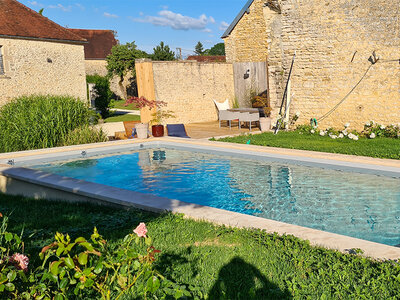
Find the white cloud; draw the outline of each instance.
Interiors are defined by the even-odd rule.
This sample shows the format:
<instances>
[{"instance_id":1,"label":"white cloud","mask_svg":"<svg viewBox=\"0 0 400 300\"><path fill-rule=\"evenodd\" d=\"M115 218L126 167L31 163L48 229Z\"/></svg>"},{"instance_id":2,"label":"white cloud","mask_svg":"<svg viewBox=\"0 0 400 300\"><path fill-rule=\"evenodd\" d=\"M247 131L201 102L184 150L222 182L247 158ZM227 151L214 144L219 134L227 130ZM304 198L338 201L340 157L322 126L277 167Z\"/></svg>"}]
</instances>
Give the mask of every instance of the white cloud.
<instances>
[{"instance_id":1,"label":"white cloud","mask_svg":"<svg viewBox=\"0 0 400 300\"><path fill-rule=\"evenodd\" d=\"M230 25L226 22L222 21L220 24L219 28L221 31L225 31L229 26Z\"/></svg>"},{"instance_id":2,"label":"white cloud","mask_svg":"<svg viewBox=\"0 0 400 300\"><path fill-rule=\"evenodd\" d=\"M203 13L199 18L195 18L187 16L167 10L163 10L157 13L160 16L147 16L143 18L133 18L133 21L137 22L148 23L158 26L170 27L176 30L188 30L193 29L198 30L202 30L206 29L207 24L215 22L214 18L208 17Z\"/></svg>"},{"instance_id":3,"label":"white cloud","mask_svg":"<svg viewBox=\"0 0 400 300\"><path fill-rule=\"evenodd\" d=\"M72 10L72 6L71 5L67 6L63 6L62 4L59 4L55 5L51 5L47 6L47 8L54 9L59 9L65 12L70 12Z\"/></svg>"},{"instance_id":4,"label":"white cloud","mask_svg":"<svg viewBox=\"0 0 400 300\"><path fill-rule=\"evenodd\" d=\"M109 13L108 12L104 12L103 16L104 16L108 18L118 18L118 15Z\"/></svg>"},{"instance_id":5,"label":"white cloud","mask_svg":"<svg viewBox=\"0 0 400 300\"><path fill-rule=\"evenodd\" d=\"M80 10L84 11L85 9L85 8L82 4L78 3L75 3L75 6L79 8Z\"/></svg>"},{"instance_id":6,"label":"white cloud","mask_svg":"<svg viewBox=\"0 0 400 300\"><path fill-rule=\"evenodd\" d=\"M202 30L203 32L210 33L212 32L212 30L208 28L206 28Z\"/></svg>"}]
</instances>

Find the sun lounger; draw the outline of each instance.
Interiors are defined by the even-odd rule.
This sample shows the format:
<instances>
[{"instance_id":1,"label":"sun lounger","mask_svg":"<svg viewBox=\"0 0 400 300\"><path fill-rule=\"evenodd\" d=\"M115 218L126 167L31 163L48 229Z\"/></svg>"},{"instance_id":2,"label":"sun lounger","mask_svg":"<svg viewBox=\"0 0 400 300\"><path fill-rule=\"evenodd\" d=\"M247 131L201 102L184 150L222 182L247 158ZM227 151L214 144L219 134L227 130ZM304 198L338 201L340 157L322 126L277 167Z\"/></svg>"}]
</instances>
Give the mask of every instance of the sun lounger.
<instances>
[{"instance_id":1,"label":"sun lounger","mask_svg":"<svg viewBox=\"0 0 400 300\"><path fill-rule=\"evenodd\" d=\"M167 124L166 126L167 128L168 136L174 137L191 138L187 135L184 124Z\"/></svg>"}]
</instances>

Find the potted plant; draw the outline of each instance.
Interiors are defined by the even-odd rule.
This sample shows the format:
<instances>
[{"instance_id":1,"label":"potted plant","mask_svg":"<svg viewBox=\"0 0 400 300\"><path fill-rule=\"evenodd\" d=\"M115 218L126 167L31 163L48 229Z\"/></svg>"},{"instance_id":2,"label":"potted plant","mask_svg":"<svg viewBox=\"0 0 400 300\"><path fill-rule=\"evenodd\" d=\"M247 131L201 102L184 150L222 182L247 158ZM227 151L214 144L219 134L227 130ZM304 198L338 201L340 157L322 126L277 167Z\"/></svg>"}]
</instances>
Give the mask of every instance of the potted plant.
<instances>
[{"instance_id":1,"label":"potted plant","mask_svg":"<svg viewBox=\"0 0 400 300\"><path fill-rule=\"evenodd\" d=\"M168 110L164 111L159 109L151 115L153 118L151 122L152 126L152 133L153 137L160 137L164 136L164 125L161 124L164 119L170 118L174 118L175 116L172 111ZM157 106L158 108L161 106Z\"/></svg>"},{"instance_id":2,"label":"potted plant","mask_svg":"<svg viewBox=\"0 0 400 300\"><path fill-rule=\"evenodd\" d=\"M259 108L260 114L260 130L263 131L267 131L271 129L271 120L270 115L271 117L272 108L270 105L268 97L267 92L264 92L259 95L256 95L251 98L252 107L255 108Z\"/></svg>"},{"instance_id":3,"label":"potted plant","mask_svg":"<svg viewBox=\"0 0 400 300\"><path fill-rule=\"evenodd\" d=\"M159 137L164 135L164 126L160 124L162 120L167 118L174 117L171 111L167 110L167 112L159 109L167 105L167 103L163 101L149 100L142 96L143 97L131 97L126 100L125 106L134 103L139 109L146 108L151 109L157 109L152 115L153 119L151 120L152 126L152 133L154 137ZM139 138L148 138L148 123L139 123L135 125L138 139Z\"/></svg>"}]
</instances>

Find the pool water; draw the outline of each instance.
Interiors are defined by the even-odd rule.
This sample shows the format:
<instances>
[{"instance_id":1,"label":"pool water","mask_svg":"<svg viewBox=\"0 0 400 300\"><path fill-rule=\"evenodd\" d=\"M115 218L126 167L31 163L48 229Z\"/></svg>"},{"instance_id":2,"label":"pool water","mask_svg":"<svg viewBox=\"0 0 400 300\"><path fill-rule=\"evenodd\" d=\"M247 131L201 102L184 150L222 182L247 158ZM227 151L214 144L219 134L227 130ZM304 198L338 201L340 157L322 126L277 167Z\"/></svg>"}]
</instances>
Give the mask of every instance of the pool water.
<instances>
[{"instance_id":1,"label":"pool water","mask_svg":"<svg viewBox=\"0 0 400 300\"><path fill-rule=\"evenodd\" d=\"M109 156L102 156L73 161L52 163L33 167L47 172L130 190L223 209L354 237L389 245L400 245L400 179L381 176L313 167L296 164L255 160L196 152L161 148L159 149L146 149Z\"/></svg>"}]
</instances>

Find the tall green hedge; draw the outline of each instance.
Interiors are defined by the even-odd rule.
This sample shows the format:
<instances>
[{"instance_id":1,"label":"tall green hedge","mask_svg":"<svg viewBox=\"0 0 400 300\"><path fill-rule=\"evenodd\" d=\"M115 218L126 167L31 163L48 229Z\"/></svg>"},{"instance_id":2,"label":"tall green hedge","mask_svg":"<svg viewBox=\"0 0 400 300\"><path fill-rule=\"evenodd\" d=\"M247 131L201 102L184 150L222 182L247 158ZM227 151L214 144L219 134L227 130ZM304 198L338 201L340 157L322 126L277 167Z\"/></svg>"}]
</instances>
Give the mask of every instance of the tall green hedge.
<instances>
[{"instance_id":1,"label":"tall green hedge","mask_svg":"<svg viewBox=\"0 0 400 300\"><path fill-rule=\"evenodd\" d=\"M89 117L90 113L86 104L79 100L66 96L24 96L14 100L0 108L0 152L6 152L45 148L58 146L67 139L68 134L72 131L89 123Z\"/></svg>"},{"instance_id":2,"label":"tall green hedge","mask_svg":"<svg viewBox=\"0 0 400 300\"><path fill-rule=\"evenodd\" d=\"M91 83L95 84L95 89L97 96L95 100L95 105L96 109L100 110L100 112L103 118L105 118L108 114L109 109L111 105L112 92L110 89L110 84L108 79L109 78L98 75L87 75L86 78L87 83Z\"/></svg>"}]
</instances>

